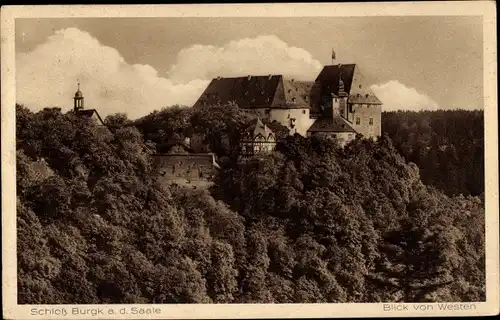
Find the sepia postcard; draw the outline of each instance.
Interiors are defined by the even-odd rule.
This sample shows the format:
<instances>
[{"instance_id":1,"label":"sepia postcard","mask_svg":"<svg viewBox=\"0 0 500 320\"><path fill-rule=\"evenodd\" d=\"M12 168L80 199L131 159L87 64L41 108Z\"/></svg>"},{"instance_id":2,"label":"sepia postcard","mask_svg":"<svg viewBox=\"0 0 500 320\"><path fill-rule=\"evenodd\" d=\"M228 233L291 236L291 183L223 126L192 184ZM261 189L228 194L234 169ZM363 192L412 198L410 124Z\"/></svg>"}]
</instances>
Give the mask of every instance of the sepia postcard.
<instances>
[{"instance_id":1,"label":"sepia postcard","mask_svg":"<svg viewBox=\"0 0 500 320\"><path fill-rule=\"evenodd\" d=\"M1 10L2 254L3 317L7 319L206 319L471 316L499 314L499 234L496 10L494 1L435 1L431 2L252 4L2 6Z\"/></svg>"}]
</instances>

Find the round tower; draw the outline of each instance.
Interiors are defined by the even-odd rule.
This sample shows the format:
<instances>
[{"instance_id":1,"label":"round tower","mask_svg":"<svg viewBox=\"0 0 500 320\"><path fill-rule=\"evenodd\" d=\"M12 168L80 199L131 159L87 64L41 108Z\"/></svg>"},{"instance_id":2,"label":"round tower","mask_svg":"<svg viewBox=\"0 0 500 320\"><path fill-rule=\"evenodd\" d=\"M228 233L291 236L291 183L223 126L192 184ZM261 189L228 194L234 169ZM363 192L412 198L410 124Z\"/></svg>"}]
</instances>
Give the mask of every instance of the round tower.
<instances>
[{"instance_id":1,"label":"round tower","mask_svg":"<svg viewBox=\"0 0 500 320\"><path fill-rule=\"evenodd\" d=\"M74 98L74 111L83 110L84 108L84 98L82 93L80 90L80 83L78 83L78 89L75 93Z\"/></svg>"}]
</instances>

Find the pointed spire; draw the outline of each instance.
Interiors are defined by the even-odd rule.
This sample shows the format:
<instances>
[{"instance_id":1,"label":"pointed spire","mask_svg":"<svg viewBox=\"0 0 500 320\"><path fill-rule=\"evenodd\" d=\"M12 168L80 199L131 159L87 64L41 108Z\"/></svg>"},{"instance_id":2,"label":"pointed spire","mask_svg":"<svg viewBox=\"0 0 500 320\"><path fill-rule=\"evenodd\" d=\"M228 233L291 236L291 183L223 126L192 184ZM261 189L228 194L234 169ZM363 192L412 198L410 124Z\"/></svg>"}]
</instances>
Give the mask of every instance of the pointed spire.
<instances>
[{"instance_id":1,"label":"pointed spire","mask_svg":"<svg viewBox=\"0 0 500 320\"><path fill-rule=\"evenodd\" d=\"M75 111L80 110L84 108L84 101L82 92L80 90L80 83L77 79L77 91L75 92L74 99L74 109Z\"/></svg>"}]
</instances>

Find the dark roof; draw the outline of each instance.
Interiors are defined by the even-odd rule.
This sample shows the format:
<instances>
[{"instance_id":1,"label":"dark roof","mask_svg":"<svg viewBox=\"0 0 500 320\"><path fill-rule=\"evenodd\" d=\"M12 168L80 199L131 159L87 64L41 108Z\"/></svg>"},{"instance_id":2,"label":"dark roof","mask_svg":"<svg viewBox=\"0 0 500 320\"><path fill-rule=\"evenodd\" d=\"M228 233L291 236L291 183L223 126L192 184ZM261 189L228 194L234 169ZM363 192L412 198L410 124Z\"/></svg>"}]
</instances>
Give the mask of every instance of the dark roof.
<instances>
[{"instance_id":1,"label":"dark roof","mask_svg":"<svg viewBox=\"0 0 500 320\"><path fill-rule=\"evenodd\" d=\"M273 101L278 85L282 79L282 75L269 75L267 76L255 76L228 78L219 78L213 79L204 92L195 104L195 107L199 106L217 104L226 104L231 102L235 102L239 106L243 108L254 108L270 106Z\"/></svg>"},{"instance_id":2,"label":"dark roof","mask_svg":"<svg viewBox=\"0 0 500 320\"><path fill-rule=\"evenodd\" d=\"M313 90L312 95L311 113L319 112L320 98L326 96L339 95L339 82L341 75L344 86L344 91L348 94L350 103L371 104L382 104L382 103L371 90L356 64L341 64L337 65L330 65L324 67L316 79Z\"/></svg>"},{"instance_id":3,"label":"dark roof","mask_svg":"<svg viewBox=\"0 0 500 320\"><path fill-rule=\"evenodd\" d=\"M350 91L356 65L354 64L343 64L341 65L333 65L325 66L317 77L315 81L322 84L323 89L327 90L331 93L338 95L338 87L341 74L344 84L345 92L349 93Z\"/></svg>"},{"instance_id":4,"label":"dark roof","mask_svg":"<svg viewBox=\"0 0 500 320\"><path fill-rule=\"evenodd\" d=\"M355 131L346 120L339 116L335 117L323 117L316 120L313 124L308 130L308 132L355 132Z\"/></svg>"},{"instance_id":5,"label":"dark roof","mask_svg":"<svg viewBox=\"0 0 500 320\"><path fill-rule=\"evenodd\" d=\"M252 76L229 78L219 78L213 79L194 106L197 107L205 105L224 104L234 102L239 106L243 108L309 108L309 92L313 82L295 81L292 79L284 79L282 75L269 75L267 76Z\"/></svg>"},{"instance_id":6,"label":"dark roof","mask_svg":"<svg viewBox=\"0 0 500 320\"><path fill-rule=\"evenodd\" d=\"M295 108L309 108L310 98L310 90L314 82L297 81L290 79L286 79L282 78L282 80L277 88L275 96L271 107L274 108L292 109Z\"/></svg>"},{"instance_id":7,"label":"dark roof","mask_svg":"<svg viewBox=\"0 0 500 320\"><path fill-rule=\"evenodd\" d=\"M104 125L104 122L99 114L96 109L85 109L81 110L77 110L76 113L78 116L86 118L91 118L94 114L97 115L98 118L101 124Z\"/></svg>"},{"instance_id":8,"label":"dark roof","mask_svg":"<svg viewBox=\"0 0 500 320\"><path fill-rule=\"evenodd\" d=\"M215 160L215 155L211 153L191 153L187 154L153 154L153 163L154 167L158 169L173 165L181 162L185 165L202 165L206 167L213 167L217 168L219 167Z\"/></svg>"}]
</instances>

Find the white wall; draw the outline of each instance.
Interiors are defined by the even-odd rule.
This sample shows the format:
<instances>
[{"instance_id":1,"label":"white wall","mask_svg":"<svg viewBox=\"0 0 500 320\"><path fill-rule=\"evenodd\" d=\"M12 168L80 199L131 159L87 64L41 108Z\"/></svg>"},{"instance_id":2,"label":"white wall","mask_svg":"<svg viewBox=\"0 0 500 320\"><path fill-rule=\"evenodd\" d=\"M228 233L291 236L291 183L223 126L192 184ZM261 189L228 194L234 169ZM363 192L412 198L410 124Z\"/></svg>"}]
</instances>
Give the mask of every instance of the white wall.
<instances>
[{"instance_id":1,"label":"white wall","mask_svg":"<svg viewBox=\"0 0 500 320\"><path fill-rule=\"evenodd\" d=\"M306 136L307 131L316 119L309 119L309 108L302 108L300 109L271 109L270 114L270 119L271 121L275 120L290 129L290 134L292 135L298 133L303 136ZM293 122L295 126L292 129L290 119L294 119L293 118L297 119Z\"/></svg>"}]
</instances>

